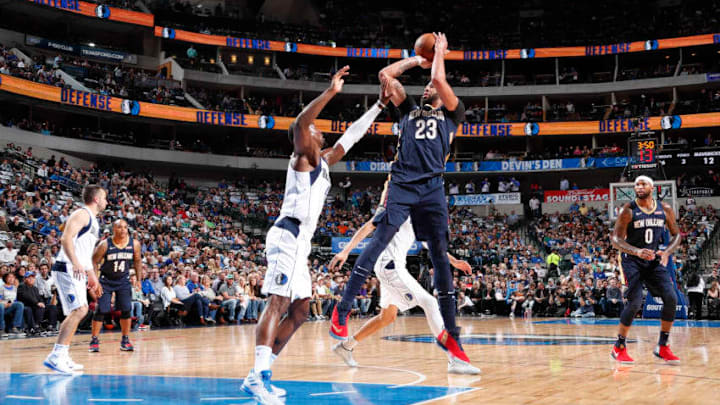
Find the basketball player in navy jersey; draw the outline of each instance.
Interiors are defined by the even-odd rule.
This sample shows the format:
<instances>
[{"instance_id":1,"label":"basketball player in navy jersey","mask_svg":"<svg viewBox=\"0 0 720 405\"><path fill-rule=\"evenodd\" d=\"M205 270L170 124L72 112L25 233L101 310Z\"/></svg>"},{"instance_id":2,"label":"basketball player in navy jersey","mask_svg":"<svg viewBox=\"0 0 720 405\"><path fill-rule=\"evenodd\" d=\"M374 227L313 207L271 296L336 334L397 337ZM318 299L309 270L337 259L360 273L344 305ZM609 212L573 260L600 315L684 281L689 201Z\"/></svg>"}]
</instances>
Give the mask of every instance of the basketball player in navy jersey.
<instances>
[{"instance_id":1,"label":"basketball player in navy jersey","mask_svg":"<svg viewBox=\"0 0 720 405\"><path fill-rule=\"evenodd\" d=\"M265 252L268 264L262 290L268 297L268 304L263 313L256 328L255 364L242 384L242 390L252 395L256 401L265 404L280 404L285 391L271 384L271 365L293 335L309 316L309 300L312 294L312 283L307 263L311 248L311 242L331 184L329 173L330 167L341 160L353 145L362 138L384 107L387 100L377 102L350 126L332 147L323 148L325 141L323 134L314 126L314 121L329 101L343 89L344 77L348 75L349 67L345 66L334 75L328 88L302 111L291 125L289 131L294 149L288 165L284 195L280 215L267 234Z\"/></svg>"},{"instance_id":2,"label":"basketball player in navy jersey","mask_svg":"<svg viewBox=\"0 0 720 405\"><path fill-rule=\"evenodd\" d=\"M444 60L448 44L444 33L435 34L434 58L431 62L420 56L411 57L394 63L380 71L379 76L384 93L388 95L401 114L400 134L396 159L392 164L386 195L384 214L375 217L376 230L372 239L356 262L340 303L335 307L331 321L330 336L340 340L348 340L347 320L354 299L382 253L409 216L418 240L427 242L435 271L434 279L438 294L438 301L445 328L436 338L439 345L459 361L469 363L469 359L462 348L459 337L460 329L456 325L455 316L456 308L452 275L447 255L449 233L448 228L448 211L444 188L443 175L451 144L460 123L464 120L465 108L446 80ZM431 69L431 82L425 88L422 99L422 106L417 106L412 98L407 96L403 87L397 78L407 70L417 66Z\"/></svg>"},{"instance_id":3,"label":"basketball player in navy jersey","mask_svg":"<svg viewBox=\"0 0 720 405\"><path fill-rule=\"evenodd\" d=\"M635 361L627 354L626 339L633 319L642 306L642 294L643 284L653 295L662 299L661 328L658 344L653 354L669 364L680 364L680 359L672 353L668 344L669 335L676 313L677 298L674 286L667 268L669 257L680 245L681 237L672 207L653 198L654 181L646 176L639 176L634 183L636 199L623 207L617 220L611 238L612 245L621 252L621 268L627 284L626 297L628 301L621 314L617 341L611 352L613 358L624 364L631 364ZM659 249L665 227L669 230L671 237L665 250Z\"/></svg>"},{"instance_id":4,"label":"basketball player in navy jersey","mask_svg":"<svg viewBox=\"0 0 720 405\"><path fill-rule=\"evenodd\" d=\"M117 219L113 224L112 238L105 239L95 248L92 259L95 270L99 271L100 293L92 323L92 336L89 348L89 352L99 352L99 340L98 336L104 319L111 312L111 302L112 294L115 293L115 308L121 312L120 321L122 336L119 350L126 351L134 351L133 346L129 340L129 335L131 324L132 287L130 281L130 268L135 269L138 279L143 279L143 272L140 241L130 238L128 231L128 223L123 219Z\"/></svg>"}]
</instances>

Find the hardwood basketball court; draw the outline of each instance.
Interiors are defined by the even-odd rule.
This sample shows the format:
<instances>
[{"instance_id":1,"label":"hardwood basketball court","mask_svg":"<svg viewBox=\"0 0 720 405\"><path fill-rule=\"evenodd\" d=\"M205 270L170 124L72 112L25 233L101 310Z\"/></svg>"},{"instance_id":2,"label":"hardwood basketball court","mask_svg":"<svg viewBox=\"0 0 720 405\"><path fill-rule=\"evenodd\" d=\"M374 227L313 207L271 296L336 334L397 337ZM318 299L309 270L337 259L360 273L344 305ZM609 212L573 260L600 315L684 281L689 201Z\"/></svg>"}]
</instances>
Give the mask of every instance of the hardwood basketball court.
<instances>
[{"instance_id":1,"label":"hardwood basketball court","mask_svg":"<svg viewBox=\"0 0 720 405\"><path fill-rule=\"evenodd\" d=\"M720 367L713 361L720 353L720 322L678 321L669 340L673 350L682 360L682 366L664 365L652 355L659 329L655 320L636 321L629 337L629 353L637 360L634 366L619 367L609 356L617 325L616 319L578 320L539 318L526 320L462 318L464 346L474 364L482 369L481 377L447 375L445 355L431 340L424 317L400 317L396 323L358 346L354 355L361 367L350 369L329 349L337 342L328 336L328 322L308 322L299 331L273 366L273 383L288 390L287 404L374 404L378 403L495 404L606 404L610 403L657 404L717 404L720 384ZM183 404L250 404L255 402L238 388L253 363L255 325L194 328L140 332L131 336L136 352L130 353L119 352L119 333L101 334L101 353L87 353L88 335L77 335L70 353L76 362L85 365L85 375L73 377L61 377L48 372L41 364L54 342L51 338L2 341L0 345L0 397L3 404L51 403L56 404L100 403ZM364 320L352 320L351 330L358 328Z\"/></svg>"}]
</instances>

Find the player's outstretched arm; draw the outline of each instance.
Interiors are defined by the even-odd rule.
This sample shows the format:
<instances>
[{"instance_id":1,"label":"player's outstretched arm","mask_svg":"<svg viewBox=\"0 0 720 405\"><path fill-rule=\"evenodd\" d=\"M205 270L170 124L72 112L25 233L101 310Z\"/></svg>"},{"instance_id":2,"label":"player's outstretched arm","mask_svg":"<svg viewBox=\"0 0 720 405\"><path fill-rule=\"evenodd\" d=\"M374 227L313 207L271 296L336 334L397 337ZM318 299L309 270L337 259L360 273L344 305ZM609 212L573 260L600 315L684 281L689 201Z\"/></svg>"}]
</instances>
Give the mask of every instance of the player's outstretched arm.
<instances>
[{"instance_id":1,"label":"player's outstretched arm","mask_svg":"<svg viewBox=\"0 0 720 405\"><path fill-rule=\"evenodd\" d=\"M625 204L617 220L610 239L613 246L620 251L632 255L639 257L646 260L653 260L655 257L655 252L648 249L641 249L631 245L625 240L627 236L627 226L632 220L632 212L629 204Z\"/></svg>"},{"instance_id":2,"label":"player's outstretched arm","mask_svg":"<svg viewBox=\"0 0 720 405\"><path fill-rule=\"evenodd\" d=\"M445 55L449 52L447 39L444 33L434 33L435 39L435 48L434 57L432 62L431 75L431 81L444 105L448 111L455 111L459 103L459 101L452 88L446 80L445 65Z\"/></svg>"},{"instance_id":3,"label":"player's outstretched arm","mask_svg":"<svg viewBox=\"0 0 720 405\"><path fill-rule=\"evenodd\" d=\"M310 127L314 121L330 100L341 91L344 83L344 77L349 74L349 66L345 66L335 74L331 80L330 86L320 95L304 108L291 125L293 132L294 151L297 155L301 155L310 157L314 157L314 149ZM312 162L315 166L317 162Z\"/></svg>"},{"instance_id":4,"label":"player's outstretched arm","mask_svg":"<svg viewBox=\"0 0 720 405\"><path fill-rule=\"evenodd\" d=\"M341 252L334 256L329 266L331 270L336 271L342 268L350 253L359 243L370 235L376 228L371 219L361 227L354 235Z\"/></svg>"},{"instance_id":5,"label":"player's outstretched arm","mask_svg":"<svg viewBox=\"0 0 720 405\"><path fill-rule=\"evenodd\" d=\"M663 251L658 251L655 253L661 257L661 263L663 266L667 266L669 260L669 256L679 247L682 239L681 233L675 217L674 211L670 205L666 203L661 203L666 217L666 225L671 235L671 239L668 244L667 248Z\"/></svg>"},{"instance_id":6,"label":"player's outstretched arm","mask_svg":"<svg viewBox=\"0 0 720 405\"><path fill-rule=\"evenodd\" d=\"M338 140L332 148L328 148L322 151L322 154L330 166L340 161L345 155L366 133L377 117L385 107L388 99L379 100L372 106L359 118L354 122L350 126Z\"/></svg>"},{"instance_id":7,"label":"player's outstretched arm","mask_svg":"<svg viewBox=\"0 0 720 405\"><path fill-rule=\"evenodd\" d=\"M382 97L390 98L395 106L399 106L405 100L407 96L403 86L397 79L401 75L406 71L414 67L420 66L425 69L431 67L431 62L421 56L418 55L413 57L407 58L397 61L392 64L385 67L377 74L381 85Z\"/></svg>"}]
</instances>

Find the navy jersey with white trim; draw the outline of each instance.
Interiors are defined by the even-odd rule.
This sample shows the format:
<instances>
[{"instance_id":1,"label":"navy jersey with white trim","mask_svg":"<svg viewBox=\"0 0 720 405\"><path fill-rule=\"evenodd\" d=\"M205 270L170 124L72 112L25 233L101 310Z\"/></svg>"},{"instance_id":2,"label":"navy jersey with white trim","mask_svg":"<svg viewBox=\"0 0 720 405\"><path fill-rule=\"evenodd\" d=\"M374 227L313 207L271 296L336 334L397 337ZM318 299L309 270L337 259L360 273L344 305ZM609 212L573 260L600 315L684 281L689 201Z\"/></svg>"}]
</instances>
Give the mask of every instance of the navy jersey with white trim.
<instances>
[{"instance_id":1,"label":"navy jersey with white trim","mask_svg":"<svg viewBox=\"0 0 720 405\"><path fill-rule=\"evenodd\" d=\"M420 181L440 175L445 172L445 164L450 152L450 143L465 115L465 107L460 99L455 111L450 111L443 106L438 109L433 109L428 106L419 107L411 97L407 97L398 108L402 117L399 124L400 134L396 159L391 165L391 181L399 183L410 183Z\"/></svg>"},{"instance_id":2,"label":"navy jersey with white trim","mask_svg":"<svg viewBox=\"0 0 720 405\"><path fill-rule=\"evenodd\" d=\"M134 250L133 239L130 237L128 244L123 248L118 247L113 243L112 238L107 238L107 249L103 263L100 269L101 275L106 278L113 280L128 279L129 277L129 271L134 265Z\"/></svg>"},{"instance_id":3,"label":"navy jersey with white trim","mask_svg":"<svg viewBox=\"0 0 720 405\"><path fill-rule=\"evenodd\" d=\"M628 224L626 240L632 246L642 249L650 249L656 252L659 248L665 232L666 218L662 204L656 201L654 210L650 211L646 211L637 205L636 201L630 202L630 208L632 212L632 221Z\"/></svg>"}]
</instances>

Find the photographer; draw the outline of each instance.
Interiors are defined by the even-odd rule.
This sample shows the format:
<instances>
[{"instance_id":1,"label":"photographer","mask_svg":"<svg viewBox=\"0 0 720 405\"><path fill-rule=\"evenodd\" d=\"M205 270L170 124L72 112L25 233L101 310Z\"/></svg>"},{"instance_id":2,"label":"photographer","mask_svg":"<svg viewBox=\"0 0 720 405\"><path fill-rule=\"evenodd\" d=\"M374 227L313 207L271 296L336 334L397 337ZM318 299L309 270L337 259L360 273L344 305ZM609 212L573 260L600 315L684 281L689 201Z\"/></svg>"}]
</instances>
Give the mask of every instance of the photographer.
<instances>
[{"instance_id":1,"label":"photographer","mask_svg":"<svg viewBox=\"0 0 720 405\"><path fill-rule=\"evenodd\" d=\"M570 314L573 317L584 317L582 318L591 317L595 317L594 309L595 301L593 297L592 291L584 290L579 298L579 308Z\"/></svg>"}]
</instances>

